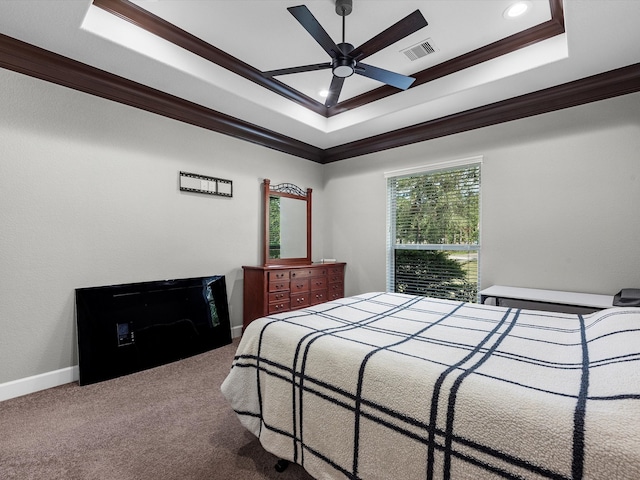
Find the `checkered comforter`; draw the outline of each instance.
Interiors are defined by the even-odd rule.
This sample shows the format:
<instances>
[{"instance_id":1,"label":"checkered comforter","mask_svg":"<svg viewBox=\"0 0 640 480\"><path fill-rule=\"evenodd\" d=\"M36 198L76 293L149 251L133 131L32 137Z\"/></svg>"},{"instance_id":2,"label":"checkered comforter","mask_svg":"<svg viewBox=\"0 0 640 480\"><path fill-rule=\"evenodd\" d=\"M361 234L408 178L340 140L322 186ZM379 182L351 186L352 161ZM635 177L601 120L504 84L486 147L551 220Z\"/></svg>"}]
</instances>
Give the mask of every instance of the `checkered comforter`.
<instances>
[{"instance_id":1,"label":"checkered comforter","mask_svg":"<svg viewBox=\"0 0 640 480\"><path fill-rule=\"evenodd\" d=\"M550 479L640 479L640 308L614 308L583 316L451 302L391 293L370 293L256 320L245 330L229 375L221 387L243 425L257 436L266 450L299 464L317 479L479 479L502 478Z\"/></svg>"}]
</instances>

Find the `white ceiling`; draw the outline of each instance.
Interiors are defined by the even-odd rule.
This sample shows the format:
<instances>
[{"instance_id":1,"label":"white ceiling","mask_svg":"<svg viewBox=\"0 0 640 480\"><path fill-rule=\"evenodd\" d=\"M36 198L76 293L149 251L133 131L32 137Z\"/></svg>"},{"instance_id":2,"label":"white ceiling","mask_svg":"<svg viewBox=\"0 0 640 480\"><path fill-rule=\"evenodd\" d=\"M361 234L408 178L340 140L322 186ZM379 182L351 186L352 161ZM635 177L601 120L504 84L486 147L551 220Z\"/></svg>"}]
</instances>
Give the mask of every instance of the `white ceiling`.
<instances>
[{"instance_id":1,"label":"white ceiling","mask_svg":"<svg viewBox=\"0 0 640 480\"><path fill-rule=\"evenodd\" d=\"M96 7L88 0L0 0L0 32L12 37L152 87L321 148L327 148L567 82L640 62L640 0L564 0L566 33L484 63L329 118L323 116L163 40ZM550 19L549 0L532 0L529 14L517 20L504 19L503 12L515 0L354 0L353 13L346 18L346 41L357 46L419 8L430 25L365 60L368 64L410 75ZM134 0L136 4L261 71L329 61L326 54L285 8L304 3L337 44L342 40L342 19L335 12L333 0ZM331 73L327 70L277 77L281 81L319 101L318 91L329 86ZM346 79L340 101L375 88L381 84L358 75ZM400 51L427 39L437 48L436 52L412 63Z\"/></svg>"}]
</instances>

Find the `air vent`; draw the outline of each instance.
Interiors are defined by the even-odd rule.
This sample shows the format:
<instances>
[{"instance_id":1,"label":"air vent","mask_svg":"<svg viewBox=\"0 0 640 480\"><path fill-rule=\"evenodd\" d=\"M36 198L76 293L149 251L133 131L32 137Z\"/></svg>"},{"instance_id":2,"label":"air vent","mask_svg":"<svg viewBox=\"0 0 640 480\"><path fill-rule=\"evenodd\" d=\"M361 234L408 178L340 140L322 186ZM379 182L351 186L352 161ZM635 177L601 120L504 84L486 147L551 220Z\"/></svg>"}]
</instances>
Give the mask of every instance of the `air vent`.
<instances>
[{"instance_id":1,"label":"air vent","mask_svg":"<svg viewBox=\"0 0 640 480\"><path fill-rule=\"evenodd\" d=\"M408 60L414 61L436 52L437 48L433 44L430 38L404 50L401 50L401 53L403 53L410 59Z\"/></svg>"}]
</instances>

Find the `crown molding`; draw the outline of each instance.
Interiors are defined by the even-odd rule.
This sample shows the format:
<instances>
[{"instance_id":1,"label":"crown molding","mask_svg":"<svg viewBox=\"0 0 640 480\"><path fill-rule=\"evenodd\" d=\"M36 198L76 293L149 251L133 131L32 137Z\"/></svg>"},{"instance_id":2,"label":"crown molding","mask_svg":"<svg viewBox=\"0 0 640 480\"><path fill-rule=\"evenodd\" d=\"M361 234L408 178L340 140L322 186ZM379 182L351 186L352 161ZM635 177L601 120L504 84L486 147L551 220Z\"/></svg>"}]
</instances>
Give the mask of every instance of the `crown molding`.
<instances>
[{"instance_id":1,"label":"crown molding","mask_svg":"<svg viewBox=\"0 0 640 480\"><path fill-rule=\"evenodd\" d=\"M417 79L411 87L412 89L420 85L482 63L561 34L565 33L564 18L562 0L550 0L551 19L545 22L452 59L411 75ZM327 117L333 116L401 92L391 86L382 86L373 90L339 103L327 110Z\"/></svg>"},{"instance_id":2,"label":"crown molding","mask_svg":"<svg viewBox=\"0 0 640 480\"><path fill-rule=\"evenodd\" d=\"M395 94L403 91L386 85L341 102L329 108L274 78L264 76L262 72L140 7L126 0L93 0L94 5L155 35L235 73L263 87L328 118ZM562 0L549 0L551 19L540 24L427 69L411 74L416 80L411 88L501 56L565 32Z\"/></svg>"},{"instance_id":3,"label":"crown molding","mask_svg":"<svg viewBox=\"0 0 640 480\"><path fill-rule=\"evenodd\" d=\"M640 63L632 65L516 97L389 132L330 148L323 151L322 163L329 163L437 138L559 110L640 91Z\"/></svg>"},{"instance_id":4,"label":"crown molding","mask_svg":"<svg viewBox=\"0 0 640 480\"><path fill-rule=\"evenodd\" d=\"M325 164L488 126L640 91L640 63L607 72L463 112L341 145L324 150L281 134L168 94L10 37L0 34L0 67L157 114L312 161Z\"/></svg>"},{"instance_id":5,"label":"crown molding","mask_svg":"<svg viewBox=\"0 0 640 480\"><path fill-rule=\"evenodd\" d=\"M93 0L93 5L106 11L190 52L222 67L242 77L305 107L321 115L326 115L326 109L324 105L279 81L273 78L263 76L262 72L246 63L170 23L140 7L126 0Z\"/></svg>"},{"instance_id":6,"label":"crown molding","mask_svg":"<svg viewBox=\"0 0 640 480\"><path fill-rule=\"evenodd\" d=\"M323 154L321 149L278 133L241 120L236 118L96 68L4 35L0 34L0 67L47 81L187 123L306 159L318 162Z\"/></svg>"}]
</instances>

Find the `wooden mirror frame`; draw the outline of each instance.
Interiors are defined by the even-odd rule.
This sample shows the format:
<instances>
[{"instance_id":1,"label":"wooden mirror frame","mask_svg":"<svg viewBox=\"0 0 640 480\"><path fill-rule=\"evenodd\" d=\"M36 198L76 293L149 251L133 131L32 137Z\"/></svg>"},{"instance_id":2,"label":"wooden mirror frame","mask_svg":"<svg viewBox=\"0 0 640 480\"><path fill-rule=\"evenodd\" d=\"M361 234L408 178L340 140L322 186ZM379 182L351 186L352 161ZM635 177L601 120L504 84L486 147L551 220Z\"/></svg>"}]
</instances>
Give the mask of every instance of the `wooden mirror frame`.
<instances>
[{"instance_id":1,"label":"wooden mirror frame","mask_svg":"<svg viewBox=\"0 0 640 480\"><path fill-rule=\"evenodd\" d=\"M273 265L290 265L311 264L311 245L312 241L311 234L312 196L312 189L308 188L305 192L295 185L287 183L279 184L272 187L269 179L264 179L263 184L263 221L264 225L263 248L263 252L264 266ZM290 198L306 202L306 257L296 258L269 258L269 209L270 203L269 199L274 196L286 198Z\"/></svg>"}]
</instances>

